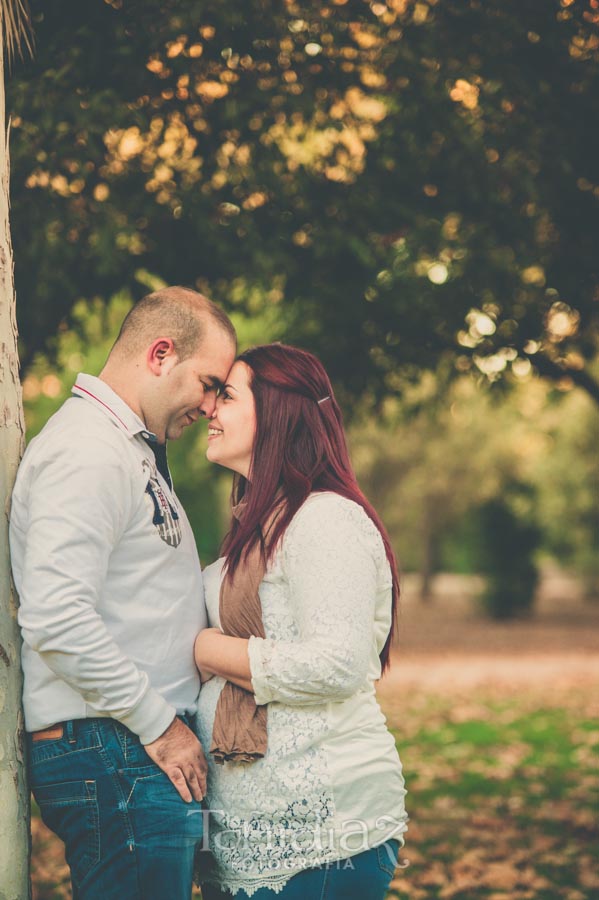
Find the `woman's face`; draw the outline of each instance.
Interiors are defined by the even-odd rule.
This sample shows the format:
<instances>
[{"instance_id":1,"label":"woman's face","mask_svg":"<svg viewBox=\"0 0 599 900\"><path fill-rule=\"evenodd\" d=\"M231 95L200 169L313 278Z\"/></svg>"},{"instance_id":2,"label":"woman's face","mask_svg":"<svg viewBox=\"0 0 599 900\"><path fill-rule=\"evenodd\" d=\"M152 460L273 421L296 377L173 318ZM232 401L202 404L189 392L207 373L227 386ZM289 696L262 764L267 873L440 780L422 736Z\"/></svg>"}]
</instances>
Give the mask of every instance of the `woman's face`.
<instances>
[{"instance_id":1,"label":"woman's face","mask_svg":"<svg viewBox=\"0 0 599 900\"><path fill-rule=\"evenodd\" d=\"M244 362L235 362L228 375L224 389L217 399L215 412L209 423L207 455L208 460L231 469L248 479L256 428L255 402L250 385L251 370Z\"/></svg>"}]
</instances>

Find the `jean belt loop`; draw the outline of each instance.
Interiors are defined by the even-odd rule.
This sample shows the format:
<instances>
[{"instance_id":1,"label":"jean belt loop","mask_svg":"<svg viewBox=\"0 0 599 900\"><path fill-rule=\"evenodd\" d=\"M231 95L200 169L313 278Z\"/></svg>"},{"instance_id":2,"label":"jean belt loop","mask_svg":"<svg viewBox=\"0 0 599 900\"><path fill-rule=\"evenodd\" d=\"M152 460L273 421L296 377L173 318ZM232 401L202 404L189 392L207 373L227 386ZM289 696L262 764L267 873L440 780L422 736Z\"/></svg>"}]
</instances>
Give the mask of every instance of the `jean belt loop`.
<instances>
[{"instance_id":1,"label":"jean belt loop","mask_svg":"<svg viewBox=\"0 0 599 900\"><path fill-rule=\"evenodd\" d=\"M75 724L74 720L67 720L65 723L65 731L68 742L72 744L76 743L75 728Z\"/></svg>"}]
</instances>

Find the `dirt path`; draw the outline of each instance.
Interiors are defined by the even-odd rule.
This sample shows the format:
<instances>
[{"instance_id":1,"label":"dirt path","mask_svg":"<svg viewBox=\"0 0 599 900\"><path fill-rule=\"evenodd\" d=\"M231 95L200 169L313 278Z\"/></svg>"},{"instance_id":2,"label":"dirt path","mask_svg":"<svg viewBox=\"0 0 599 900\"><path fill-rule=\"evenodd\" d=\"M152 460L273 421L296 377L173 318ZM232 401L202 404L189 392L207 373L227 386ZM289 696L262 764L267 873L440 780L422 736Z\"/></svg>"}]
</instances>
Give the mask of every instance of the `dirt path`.
<instances>
[{"instance_id":1,"label":"dirt path","mask_svg":"<svg viewBox=\"0 0 599 900\"><path fill-rule=\"evenodd\" d=\"M576 583L564 577L552 577L545 582L537 600L534 617L505 623L492 622L481 615L476 600L477 581L456 576L439 576L437 583L438 594L430 604L422 604L417 595L417 580L408 576L404 581L400 623L400 640L395 650L392 669L380 684L381 699L406 688L447 692L480 685L517 689L538 689L547 694L553 689L559 692L593 684L599 688L599 604L585 601Z\"/></svg>"}]
</instances>

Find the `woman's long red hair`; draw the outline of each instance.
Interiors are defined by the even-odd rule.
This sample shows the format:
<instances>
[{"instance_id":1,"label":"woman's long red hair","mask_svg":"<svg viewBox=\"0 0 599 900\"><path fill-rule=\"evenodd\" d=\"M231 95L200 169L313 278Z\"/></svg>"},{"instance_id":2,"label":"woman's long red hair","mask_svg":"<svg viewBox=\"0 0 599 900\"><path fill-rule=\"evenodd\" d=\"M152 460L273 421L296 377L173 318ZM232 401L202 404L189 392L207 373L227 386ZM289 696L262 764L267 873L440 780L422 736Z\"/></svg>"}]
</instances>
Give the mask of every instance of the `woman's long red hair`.
<instances>
[{"instance_id":1,"label":"woman's long red hair","mask_svg":"<svg viewBox=\"0 0 599 900\"><path fill-rule=\"evenodd\" d=\"M281 344L270 344L251 348L239 357L250 369L257 424L251 466L251 486L245 478L237 475L233 487L233 504L244 498L245 508L242 520L235 519L223 545L227 573L232 574L251 547L259 544L266 560L271 559L277 545L294 516L311 492L331 491L357 503L363 508L380 532L392 574L392 627L380 657L383 670L388 666L391 641L396 630L399 593L398 567L387 533L379 517L360 489L350 461L340 409L335 399L330 381L320 361L309 352ZM270 517L280 502L282 495L286 503L267 536L263 535L262 526Z\"/></svg>"}]
</instances>

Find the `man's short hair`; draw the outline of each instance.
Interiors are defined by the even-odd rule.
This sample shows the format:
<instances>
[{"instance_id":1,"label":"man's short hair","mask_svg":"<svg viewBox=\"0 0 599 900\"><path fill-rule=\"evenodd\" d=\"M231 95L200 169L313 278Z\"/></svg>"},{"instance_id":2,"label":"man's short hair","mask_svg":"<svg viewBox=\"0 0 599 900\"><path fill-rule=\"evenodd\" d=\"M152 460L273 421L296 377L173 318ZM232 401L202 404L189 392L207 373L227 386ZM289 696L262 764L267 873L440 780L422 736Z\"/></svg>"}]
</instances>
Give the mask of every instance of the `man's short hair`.
<instances>
[{"instance_id":1,"label":"man's short hair","mask_svg":"<svg viewBox=\"0 0 599 900\"><path fill-rule=\"evenodd\" d=\"M112 351L134 354L142 351L159 337L168 337L172 339L179 362L191 356L199 349L204 335L206 323L210 319L228 335L235 346L236 336L234 327L225 313L215 304L203 295L191 289L179 286L174 286L161 289L146 295L133 306L124 320Z\"/></svg>"}]
</instances>

